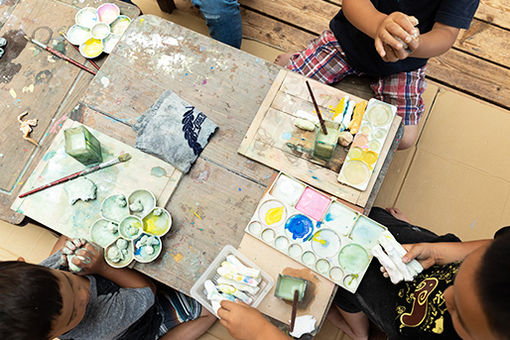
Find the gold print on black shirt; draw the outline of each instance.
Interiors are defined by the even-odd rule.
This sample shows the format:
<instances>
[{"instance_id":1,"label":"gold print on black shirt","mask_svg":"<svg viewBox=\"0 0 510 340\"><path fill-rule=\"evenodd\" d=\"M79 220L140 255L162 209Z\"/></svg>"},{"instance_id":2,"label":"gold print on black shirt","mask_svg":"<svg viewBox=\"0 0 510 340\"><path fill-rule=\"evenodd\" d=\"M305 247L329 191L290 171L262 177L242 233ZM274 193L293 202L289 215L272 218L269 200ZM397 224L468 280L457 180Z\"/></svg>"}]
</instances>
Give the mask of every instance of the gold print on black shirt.
<instances>
[{"instance_id":1,"label":"gold print on black shirt","mask_svg":"<svg viewBox=\"0 0 510 340\"><path fill-rule=\"evenodd\" d=\"M444 319L446 308L443 293L446 288L452 285L460 264L459 262L441 266L434 266L420 274L411 282L404 283L398 292L399 302L396 307L397 315L397 324L402 334L413 334L417 335L423 332L430 334L442 334L445 328Z\"/></svg>"}]
</instances>

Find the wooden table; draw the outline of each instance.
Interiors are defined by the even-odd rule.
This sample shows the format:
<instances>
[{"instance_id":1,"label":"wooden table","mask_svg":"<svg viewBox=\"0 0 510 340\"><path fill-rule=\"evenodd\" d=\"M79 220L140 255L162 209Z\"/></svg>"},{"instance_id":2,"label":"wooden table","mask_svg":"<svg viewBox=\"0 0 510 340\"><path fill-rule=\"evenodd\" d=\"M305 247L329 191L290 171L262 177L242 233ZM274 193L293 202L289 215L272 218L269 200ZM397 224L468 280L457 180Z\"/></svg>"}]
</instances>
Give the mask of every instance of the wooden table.
<instances>
[{"instance_id":1,"label":"wooden table","mask_svg":"<svg viewBox=\"0 0 510 340\"><path fill-rule=\"evenodd\" d=\"M186 293L223 247L228 244L238 247L244 235L244 230L265 190L276 172L268 167L252 161L238 154L237 150L254 116L280 70L278 66L154 16L147 15L139 18L134 22L91 83L78 108L71 113L70 117L131 145L135 142L136 135L130 126L166 89L171 89L184 99L194 105L219 125L219 129L192 168L189 174L183 177L167 206L173 217L172 232L164 238L164 252L157 261L147 265L137 264L135 268L158 280ZM336 288L328 281L322 288L329 292L321 304L324 311L329 305L329 298ZM305 268L296 263L297 268Z\"/></svg>"},{"instance_id":2,"label":"wooden table","mask_svg":"<svg viewBox=\"0 0 510 340\"><path fill-rule=\"evenodd\" d=\"M81 62L85 62L84 58L58 34L74 24L74 17L79 8L90 6L96 7L109 0L87 0L83 1L63 0L0 0L0 35L7 39L6 53L0 60L0 127L0 218L14 224L20 224L24 216L11 210L10 206L19 192L21 187L45 153L53 138L60 128L61 122L60 117L68 114L77 104L93 76L66 62L55 57L26 41L22 36L26 34L61 51L72 58ZM39 121L31 136L41 145L37 147L22 138L16 116L27 109L29 113L24 119L37 118ZM140 14L138 8L120 1L114 1L121 9L121 13L133 18Z\"/></svg>"}]
</instances>

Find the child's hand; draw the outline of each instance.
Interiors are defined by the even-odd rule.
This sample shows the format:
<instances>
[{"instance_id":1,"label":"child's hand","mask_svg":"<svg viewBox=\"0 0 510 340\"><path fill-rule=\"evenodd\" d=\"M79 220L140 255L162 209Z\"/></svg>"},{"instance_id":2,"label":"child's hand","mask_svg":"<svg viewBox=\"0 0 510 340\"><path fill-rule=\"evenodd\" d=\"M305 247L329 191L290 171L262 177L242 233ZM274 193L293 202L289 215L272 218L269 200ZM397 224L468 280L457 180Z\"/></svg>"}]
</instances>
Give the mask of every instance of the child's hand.
<instances>
[{"instance_id":1,"label":"child's hand","mask_svg":"<svg viewBox=\"0 0 510 340\"><path fill-rule=\"evenodd\" d=\"M244 303L239 301L236 303L225 300L221 302L221 307L218 311L218 315L221 319L220 321L228 330L233 337L240 340L250 340L257 339L263 329L268 326L272 326L258 310L249 306Z\"/></svg>"},{"instance_id":2,"label":"child's hand","mask_svg":"<svg viewBox=\"0 0 510 340\"><path fill-rule=\"evenodd\" d=\"M104 259L103 253L103 249L97 245L93 243L89 242L85 242L81 247L76 249L73 254L76 256L72 258L72 263L76 266L82 270L76 273L80 275L101 274L104 270L107 265Z\"/></svg>"},{"instance_id":3,"label":"child's hand","mask_svg":"<svg viewBox=\"0 0 510 340\"><path fill-rule=\"evenodd\" d=\"M405 264L409 263L411 260L416 259L420 264L424 270L431 267L437 263L436 259L437 257L435 248L435 244L431 243L419 243L415 244L402 244L403 247L407 252L402 259ZM384 277L388 278L390 277L384 266L381 266L380 269Z\"/></svg>"},{"instance_id":4,"label":"child's hand","mask_svg":"<svg viewBox=\"0 0 510 340\"><path fill-rule=\"evenodd\" d=\"M405 15L404 13L398 12L393 12L386 17L380 24L377 30L375 38L375 47L380 56L387 62L393 62L407 58L411 52L417 49L419 45L419 41L417 38L419 31L414 27L418 24L418 20L414 17ZM408 46L406 50L404 43Z\"/></svg>"}]
</instances>

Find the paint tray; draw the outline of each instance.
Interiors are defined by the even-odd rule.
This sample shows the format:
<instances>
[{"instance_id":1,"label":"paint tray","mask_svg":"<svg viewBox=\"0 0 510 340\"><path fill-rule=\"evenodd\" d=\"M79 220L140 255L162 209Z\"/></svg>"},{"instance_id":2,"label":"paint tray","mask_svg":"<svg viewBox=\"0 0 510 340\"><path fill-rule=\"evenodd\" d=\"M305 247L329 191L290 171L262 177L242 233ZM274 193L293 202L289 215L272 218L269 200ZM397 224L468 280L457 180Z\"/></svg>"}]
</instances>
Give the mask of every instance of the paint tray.
<instances>
[{"instance_id":1,"label":"paint tray","mask_svg":"<svg viewBox=\"0 0 510 340\"><path fill-rule=\"evenodd\" d=\"M204 285L205 281L210 280L217 284L217 280L220 276L216 271L226 259L228 255L233 255L245 266L258 269L261 271L261 281L258 286L260 288L256 295L246 294L253 299L253 301L250 306L257 308L264 298L270 291L274 284L274 280L268 274L261 270L258 266L237 250L232 245L226 245L206 270L194 284L190 291L190 295L217 317L210 302L207 298L207 294Z\"/></svg>"},{"instance_id":2,"label":"paint tray","mask_svg":"<svg viewBox=\"0 0 510 340\"><path fill-rule=\"evenodd\" d=\"M354 293L357 289L373 257L371 249L378 243L379 235L387 229L385 227L327 195L306 184L281 172L260 202L245 231L275 249L307 267L343 288Z\"/></svg>"},{"instance_id":3,"label":"paint tray","mask_svg":"<svg viewBox=\"0 0 510 340\"><path fill-rule=\"evenodd\" d=\"M380 153L388 135L392 123L396 113L396 106L371 98L369 101L358 132L355 137L340 171L338 178L339 182L363 191L367 189L372 174L379 158Z\"/></svg>"}]
</instances>

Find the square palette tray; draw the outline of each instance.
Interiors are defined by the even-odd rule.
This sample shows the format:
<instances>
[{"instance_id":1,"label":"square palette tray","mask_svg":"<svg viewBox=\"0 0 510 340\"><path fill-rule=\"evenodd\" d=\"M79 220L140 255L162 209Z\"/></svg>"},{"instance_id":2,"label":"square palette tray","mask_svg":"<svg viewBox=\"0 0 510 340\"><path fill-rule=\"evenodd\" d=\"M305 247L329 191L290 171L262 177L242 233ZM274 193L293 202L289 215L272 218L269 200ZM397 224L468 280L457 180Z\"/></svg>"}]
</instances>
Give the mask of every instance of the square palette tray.
<instances>
[{"instance_id":1,"label":"square palette tray","mask_svg":"<svg viewBox=\"0 0 510 340\"><path fill-rule=\"evenodd\" d=\"M363 191L367 189L369 183L377 161L387 138L396 112L396 106L371 98L369 101L358 132L355 137L347 155L338 177L338 181L342 183Z\"/></svg>"},{"instance_id":2,"label":"square palette tray","mask_svg":"<svg viewBox=\"0 0 510 340\"><path fill-rule=\"evenodd\" d=\"M371 250L378 242L379 235L387 229L383 226L332 198L301 182L281 172L260 202L245 231L279 251L349 291L354 293L359 285L373 257Z\"/></svg>"}]
</instances>

